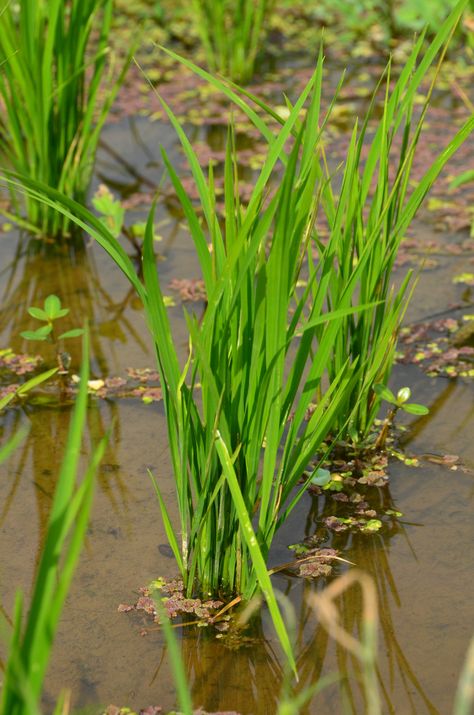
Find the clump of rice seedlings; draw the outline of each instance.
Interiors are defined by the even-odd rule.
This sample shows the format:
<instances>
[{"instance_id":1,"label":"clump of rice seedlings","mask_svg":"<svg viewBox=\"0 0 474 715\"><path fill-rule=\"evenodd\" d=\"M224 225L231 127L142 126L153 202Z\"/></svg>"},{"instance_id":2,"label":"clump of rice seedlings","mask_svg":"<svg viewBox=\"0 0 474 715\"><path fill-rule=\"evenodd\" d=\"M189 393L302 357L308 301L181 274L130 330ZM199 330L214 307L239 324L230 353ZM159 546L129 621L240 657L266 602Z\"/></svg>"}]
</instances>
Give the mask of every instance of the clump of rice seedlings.
<instances>
[{"instance_id":1,"label":"clump of rice seedlings","mask_svg":"<svg viewBox=\"0 0 474 715\"><path fill-rule=\"evenodd\" d=\"M47 0L19 0L19 2L4 2L0 17L0 156L4 166L31 177L61 191L81 203L85 203L101 129L124 77L128 60L114 81L107 67L108 44L113 10L113 0ZM67 219L40 202L12 192L13 209L10 218L14 217L30 230L45 236L55 238L69 233L73 224Z\"/></svg>"},{"instance_id":2,"label":"clump of rice seedlings","mask_svg":"<svg viewBox=\"0 0 474 715\"><path fill-rule=\"evenodd\" d=\"M273 5L273 0L193 0L192 3L197 29L204 48L209 69L237 82L246 83L252 78L256 60L265 32L265 22Z\"/></svg>"},{"instance_id":3,"label":"clump of rice seedlings","mask_svg":"<svg viewBox=\"0 0 474 715\"><path fill-rule=\"evenodd\" d=\"M204 226L165 152L164 160L187 219L200 264L209 304L203 316L185 313L189 337L187 357L180 363L153 254L153 208L148 219L144 243L142 284L130 259L101 220L71 200L26 178L21 178L28 191L75 220L106 249L137 290L143 302L155 346L162 387L180 523L172 525L161 494L159 474L154 482L168 538L188 593L240 595L248 599L258 587L263 591L286 653L292 652L272 589L266 564L273 537L297 504L310 480L320 479L309 464L340 417L339 413L355 378L354 366L344 364L328 389L323 386L335 337L346 315L365 306L351 307L351 294L365 265L364 256L336 310L324 311L334 256L332 245L322 254L304 288L299 287L319 202L318 182L321 129L327 119L319 114L323 58L274 142L246 207L240 202L233 132L230 128L225 166L225 223L221 226L217 213L212 168L206 178L187 138L170 109L166 107L190 163L199 192ZM275 195L268 195L275 166L284 155L284 172ZM309 100L308 121L299 129L292 147L288 143L305 101Z\"/></svg>"},{"instance_id":4,"label":"clump of rice seedlings","mask_svg":"<svg viewBox=\"0 0 474 715\"><path fill-rule=\"evenodd\" d=\"M4 637L7 644L7 657L0 696L0 715L41 715L40 703L43 684L57 626L86 534L94 489L94 476L104 452L106 439L102 439L91 457L83 479L77 483L78 463L87 407L87 385L89 370L87 358L84 358L81 371L80 388L72 416L65 452L54 494L44 545L39 564L27 615L24 619L24 600L22 592L18 592L11 624L7 620L4 609L0 609L0 637ZM18 434L11 442L0 449L0 462L5 459L24 434ZM62 694L54 712L58 714L69 712L67 694ZM88 337L84 337L84 355L88 355Z\"/></svg>"}]
</instances>

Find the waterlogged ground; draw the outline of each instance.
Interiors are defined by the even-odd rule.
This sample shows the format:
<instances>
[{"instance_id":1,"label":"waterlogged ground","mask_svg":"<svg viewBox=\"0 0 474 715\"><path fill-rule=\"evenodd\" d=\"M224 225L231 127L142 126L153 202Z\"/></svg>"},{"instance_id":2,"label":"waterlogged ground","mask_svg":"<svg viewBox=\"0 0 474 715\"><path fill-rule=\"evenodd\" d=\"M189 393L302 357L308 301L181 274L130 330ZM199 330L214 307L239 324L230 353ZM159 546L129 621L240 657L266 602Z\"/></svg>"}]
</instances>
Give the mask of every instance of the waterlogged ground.
<instances>
[{"instance_id":1,"label":"waterlogged ground","mask_svg":"<svg viewBox=\"0 0 474 715\"><path fill-rule=\"evenodd\" d=\"M425 215L402 250L400 272L424 256L426 261L407 320L407 329L392 387L411 386L415 400L431 407L430 416L413 421L403 440L407 454L418 457L418 466L408 466L396 459L389 464L390 483L366 488L365 499L384 525L377 533L361 533L359 529L333 530L327 517L346 514L347 506L329 495L308 495L280 533L271 557L272 567L292 559L288 546L315 535L375 578L380 608L379 674L385 713L449 714L463 657L474 629L474 550L474 378L449 376L473 368L471 352L458 350L473 345L470 336L452 339L464 316L474 312L468 274L474 272L472 240L467 237L468 198L461 192L455 195L456 206ZM91 400L86 446L113 423L112 438L99 472L94 510L83 554L65 609L48 676L45 704L51 706L60 688L72 689L74 707L91 714L110 703L138 708L158 704L165 709L175 706L174 690L162 635L144 613L118 613L119 604L136 601L139 587L158 577L176 574L146 469L154 471L171 506L173 502L173 485L162 404L154 375L142 371L155 365L140 306L121 275L98 246L46 256L12 230L0 237L0 347L11 347L16 353L35 350L17 336L31 326L26 307L41 304L47 294L55 292L71 311L66 328L78 326L86 316L92 325L92 377L106 381ZM47 519L70 416L70 404L60 404L55 388L44 389L33 401L9 411L2 423L2 441L25 424L31 430L9 464L0 468L0 561L1 607L10 614L16 588L30 589ZM258 715L273 714L284 675L268 616L265 611L238 649L233 641L207 629L182 628L181 648L196 707ZM182 162L169 125L125 116L105 130L95 186L104 181L126 199L130 220L141 219L152 188L163 176L159 145L163 143L176 163ZM306 594L324 587L325 578L301 579L284 572L274 576L275 586L288 595L295 612L300 689L327 673L341 671L342 681L326 689L302 713L341 713L344 701L349 712L363 713L356 666L327 636L307 607ZM156 221L163 289L177 304L170 308L178 341L185 351L186 339L181 314L181 298L199 298L197 263L170 188L164 184ZM186 124L203 155L222 152L222 130ZM360 604L357 594L344 597L343 617L346 627L357 633ZM439 123L462 115L459 103L441 102ZM468 165L474 151L471 143L458 160L458 170ZM257 152L254 148L248 155L248 177ZM79 365L78 346L72 347L73 364ZM434 215L445 231L435 232ZM341 573L347 566L338 564L332 573Z\"/></svg>"}]
</instances>

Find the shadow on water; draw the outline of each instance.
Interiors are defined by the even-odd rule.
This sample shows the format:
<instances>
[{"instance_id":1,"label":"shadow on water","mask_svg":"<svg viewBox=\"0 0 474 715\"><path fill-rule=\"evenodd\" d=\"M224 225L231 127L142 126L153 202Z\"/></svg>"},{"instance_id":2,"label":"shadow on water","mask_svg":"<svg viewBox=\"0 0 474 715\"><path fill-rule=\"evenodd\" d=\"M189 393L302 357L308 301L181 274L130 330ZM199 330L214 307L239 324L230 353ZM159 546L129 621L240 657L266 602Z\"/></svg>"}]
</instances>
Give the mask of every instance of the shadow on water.
<instances>
[{"instance_id":1,"label":"shadow on water","mask_svg":"<svg viewBox=\"0 0 474 715\"><path fill-rule=\"evenodd\" d=\"M373 576L377 591L379 610L379 645L378 676L384 712L393 715L400 713L440 715L449 711L458 671L438 663L437 681L427 676L437 655L422 648L411 653L414 638L430 643L439 636L436 619L430 624L431 632L425 630L423 624L413 624L408 617L412 608L410 580L402 574L414 568L424 575L424 609L437 612L454 582L467 585L466 577L472 581L469 562L460 570L454 559L446 559L442 567L424 561L427 548L425 541L426 524L395 518L378 534L334 534L325 545L340 549L343 556ZM193 685L193 702L210 710L235 710L245 715L275 713L282 685L283 671L269 625L265 615L248 635L257 637L236 650L205 632L183 632L182 652L189 680ZM302 715L342 712L357 715L365 711L360 664L341 647L333 642L316 620L307 602L307 596L312 590L324 588L323 582L302 581L280 573L275 579L276 586L289 597L295 611L297 664L300 679L296 693L330 673L342 674L339 683L330 686L300 711ZM297 537L309 536L320 530L323 518L334 514L334 504L330 497L309 497L285 531L294 537L304 523L304 532ZM371 489L368 497L371 506L381 512L388 509L414 511L422 507L423 497L400 499L393 495L389 487ZM342 626L356 637L360 637L361 593L349 590L339 601ZM444 650L460 664L469 639L469 631L460 643L448 633L457 620L456 613L446 614L446 603L442 604ZM449 506L445 514L431 512L443 533L442 539L431 536L429 547L438 550L442 544L448 553L456 548L459 533L448 527L451 538L446 539L445 529L451 520ZM435 490L442 490L445 506L449 505L451 489L445 469L420 467L424 481L430 480ZM463 494L473 486L463 475L451 476L461 481L460 490ZM463 593L459 593L465 615L472 611ZM282 534L275 550L279 552L288 539ZM397 480L406 469L394 465L394 475ZM403 479L416 479L421 477L404 473ZM340 573L347 567L337 564L335 572ZM469 539L473 534L472 524L468 533L462 536Z\"/></svg>"}]
</instances>

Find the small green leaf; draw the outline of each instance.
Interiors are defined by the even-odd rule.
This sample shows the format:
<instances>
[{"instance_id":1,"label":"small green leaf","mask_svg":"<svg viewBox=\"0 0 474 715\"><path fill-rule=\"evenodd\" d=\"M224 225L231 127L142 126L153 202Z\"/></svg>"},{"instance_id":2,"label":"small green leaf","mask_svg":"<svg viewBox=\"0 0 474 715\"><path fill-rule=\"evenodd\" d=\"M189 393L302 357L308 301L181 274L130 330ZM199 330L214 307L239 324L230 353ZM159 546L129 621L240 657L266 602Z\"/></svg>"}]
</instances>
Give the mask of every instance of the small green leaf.
<instances>
[{"instance_id":1,"label":"small green leaf","mask_svg":"<svg viewBox=\"0 0 474 715\"><path fill-rule=\"evenodd\" d=\"M429 414L429 409L425 406L420 404L414 403L407 403L409 404L404 404L400 407L407 413L420 416Z\"/></svg>"},{"instance_id":2,"label":"small green leaf","mask_svg":"<svg viewBox=\"0 0 474 715\"><path fill-rule=\"evenodd\" d=\"M52 327L49 323L49 325L42 326L34 331L24 331L20 333L21 337L28 340L37 341L44 341L52 331Z\"/></svg>"},{"instance_id":3,"label":"small green leaf","mask_svg":"<svg viewBox=\"0 0 474 715\"><path fill-rule=\"evenodd\" d=\"M83 329L74 329L67 331L58 336L58 339L63 339L70 338L79 337L83 335L84 331Z\"/></svg>"},{"instance_id":4,"label":"small green leaf","mask_svg":"<svg viewBox=\"0 0 474 715\"><path fill-rule=\"evenodd\" d=\"M143 239L145 234L146 226L146 222L134 222L129 228L129 229L134 237Z\"/></svg>"},{"instance_id":5,"label":"small green leaf","mask_svg":"<svg viewBox=\"0 0 474 715\"><path fill-rule=\"evenodd\" d=\"M343 481L332 480L327 484L326 484L324 488L331 491L339 492L343 491L344 487L344 485Z\"/></svg>"},{"instance_id":6,"label":"small green leaf","mask_svg":"<svg viewBox=\"0 0 474 715\"><path fill-rule=\"evenodd\" d=\"M323 487L331 481L331 475L329 470L322 468L318 468L315 472L313 476L310 481L310 485L311 484Z\"/></svg>"},{"instance_id":7,"label":"small green leaf","mask_svg":"<svg viewBox=\"0 0 474 715\"><path fill-rule=\"evenodd\" d=\"M52 294L45 299L44 304L44 308L45 312L50 320L55 320L58 316L58 314L61 310L61 301L56 295Z\"/></svg>"},{"instance_id":8,"label":"small green leaf","mask_svg":"<svg viewBox=\"0 0 474 715\"><path fill-rule=\"evenodd\" d=\"M48 316L43 309L35 307L32 307L28 308L28 313L35 319L47 322L49 321L49 317Z\"/></svg>"},{"instance_id":9,"label":"small green leaf","mask_svg":"<svg viewBox=\"0 0 474 715\"><path fill-rule=\"evenodd\" d=\"M374 384L373 389L377 396L386 401L392 404L396 404L397 401L394 394L388 387L383 385L383 384Z\"/></svg>"},{"instance_id":10,"label":"small green leaf","mask_svg":"<svg viewBox=\"0 0 474 715\"><path fill-rule=\"evenodd\" d=\"M24 331L20 333L20 336L27 340L36 341L42 341L46 340L46 337L42 336L38 336L34 331Z\"/></svg>"},{"instance_id":11,"label":"small green leaf","mask_svg":"<svg viewBox=\"0 0 474 715\"><path fill-rule=\"evenodd\" d=\"M389 516L402 517L403 515L403 513L397 510L387 509L385 512L385 514Z\"/></svg>"},{"instance_id":12,"label":"small green leaf","mask_svg":"<svg viewBox=\"0 0 474 715\"><path fill-rule=\"evenodd\" d=\"M382 522L378 519L371 519L367 521L367 523L363 526L362 530L364 531L371 532L375 532L379 530L382 526Z\"/></svg>"}]
</instances>

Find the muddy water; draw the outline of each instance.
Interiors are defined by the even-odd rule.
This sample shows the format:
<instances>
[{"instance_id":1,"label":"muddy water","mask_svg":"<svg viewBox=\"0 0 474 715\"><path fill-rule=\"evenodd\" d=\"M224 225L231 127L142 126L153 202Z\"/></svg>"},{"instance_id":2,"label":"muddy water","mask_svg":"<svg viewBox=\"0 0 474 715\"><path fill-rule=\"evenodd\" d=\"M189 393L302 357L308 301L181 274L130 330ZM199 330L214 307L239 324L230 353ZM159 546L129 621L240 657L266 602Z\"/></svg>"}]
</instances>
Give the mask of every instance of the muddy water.
<instances>
[{"instance_id":1,"label":"muddy water","mask_svg":"<svg viewBox=\"0 0 474 715\"><path fill-rule=\"evenodd\" d=\"M416 454L459 454L467 470L453 471L423 459L416 470L394 462L389 487L373 490L373 500L403 512L401 520L375 535L337 536L332 543L350 560L374 576L380 603L379 674L385 713L449 713L462 660L474 627L474 554L472 547L474 536L474 383L465 381L432 380L413 368L396 368L393 386L412 385L417 400L431 406L431 415L413 423L406 447ZM173 503L173 486L162 404L112 400L90 402L84 458L92 437L102 433L115 420L111 441L99 473L94 509L83 554L62 619L48 676L45 704L50 706L61 687L72 689L74 705L85 714L111 702L136 707L157 703L168 709L175 705L172 681L161 634L148 628L147 636L140 634L150 624L137 616L116 613L119 602L133 601L137 588L158 575L173 576L174 568L146 470L149 466L158 477L169 503ZM124 374L126 367L153 366L153 357L139 305L121 275L99 248L93 245L66 255L44 256L12 233L0 240L0 344L27 349L17 334L27 327L26 306L40 305L47 294L55 291L71 310L71 325L88 316L92 329L92 372L97 376ZM3 439L24 424L30 425L29 437L0 473L0 581L2 609L10 613L16 587L29 591L41 545L71 410L52 401L45 405L29 405L9 411L2 421ZM276 643L265 611L256 627L258 638L233 651L204 631L184 631L181 646L196 706L259 715L274 714L283 674ZM295 610L300 689L327 673L342 670L344 679L321 693L303 712L320 714L342 712L363 712L356 665L330 641L309 612L304 596L321 585L275 575L275 585L289 596ZM172 139L160 125L142 122L108 128L104 137L109 146L119 148L120 163L110 152L103 151L98 165L98 181L106 177L125 193L160 179L159 140L172 148ZM159 265L165 286L172 277L197 277L195 260L188 236L172 213L160 208L162 243L157 247L166 259ZM440 267L422 275L408 320L419 320L457 299L451 276L465 270L464 259L451 258ZM280 533L271 557L272 565L289 560L287 545L315 532L323 516L331 513L332 503L307 496ZM343 617L345 626L357 633L359 598L352 593L343 600ZM185 345L179 307L171 309L178 341ZM126 169L132 163L135 176Z\"/></svg>"}]
</instances>

